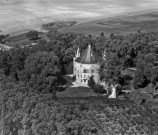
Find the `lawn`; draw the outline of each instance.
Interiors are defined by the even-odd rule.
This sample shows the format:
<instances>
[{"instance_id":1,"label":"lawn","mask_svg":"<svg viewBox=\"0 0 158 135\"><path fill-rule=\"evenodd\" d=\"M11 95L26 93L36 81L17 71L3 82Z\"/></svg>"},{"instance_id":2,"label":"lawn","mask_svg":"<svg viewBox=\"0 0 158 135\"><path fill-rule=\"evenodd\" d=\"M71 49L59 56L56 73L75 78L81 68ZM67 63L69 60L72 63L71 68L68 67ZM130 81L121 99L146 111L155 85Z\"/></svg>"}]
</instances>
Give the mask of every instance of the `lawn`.
<instances>
[{"instance_id":1,"label":"lawn","mask_svg":"<svg viewBox=\"0 0 158 135\"><path fill-rule=\"evenodd\" d=\"M96 95L93 91L93 90L87 87L70 87L65 90L57 93L57 97L83 97L96 96Z\"/></svg>"},{"instance_id":2,"label":"lawn","mask_svg":"<svg viewBox=\"0 0 158 135\"><path fill-rule=\"evenodd\" d=\"M61 90L61 91L57 93L57 97L83 97L96 96L96 95L93 91L93 90L88 87L80 86L77 84L73 82L73 79L71 75L67 75L67 76L62 77L67 81L65 85L66 90L65 88L65 90Z\"/></svg>"}]
</instances>

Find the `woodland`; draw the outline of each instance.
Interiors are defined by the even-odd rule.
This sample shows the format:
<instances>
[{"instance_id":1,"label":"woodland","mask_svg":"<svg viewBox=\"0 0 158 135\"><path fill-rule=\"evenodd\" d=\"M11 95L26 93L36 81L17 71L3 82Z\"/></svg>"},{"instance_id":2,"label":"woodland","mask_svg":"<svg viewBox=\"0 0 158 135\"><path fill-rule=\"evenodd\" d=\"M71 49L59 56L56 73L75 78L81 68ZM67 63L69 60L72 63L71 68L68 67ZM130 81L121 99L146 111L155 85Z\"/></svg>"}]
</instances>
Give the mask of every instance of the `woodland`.
<instances>
[{"instance_id":1,"label":"woodland","mask_svg":"<svg viewBox=\"0 0 158 135\"><path fill-rule=\"evenodd\" d=\"M36 41L37 45L31 45L22 47L17 46L7 51L0 50L0 69L1 73L0 80L0 130L2 135L68 135L108 135L112 134L125 135L135 134L154 135L158 134L157 126L158 128L158 109L153 105L157 99L158 75L158 32L142 32L140 31L126 35L117 35L112 33L109 37L106 37L103 32L98 36L94 36L90 35L86 36L83 34L76 34L71 32L67 33L61 33L55 30L51 30L46 34L45 38L41 38ZM108 84L119 85L119 95L122 89L131 90L130 94L126 94L126 102L123 103L116 99L112 102L106 100L106 102L98 104L86 104L82 103L65 105L59 102L56 94L66 82L63 76L67 74L72 74L73 68L73 58L75 54L75 51L79 46L82 53L87 47L91 43L92 48L100 58L101 67L100 72L102 80ZM94 91L97 93L102 87L96 84ZM31 39L33 42L38 36L36 32L36 36ZM133 73L128 72L129 69L135 69ZM103 58L104 52L106 54L104 61Z\"/></svg>"}]
</instances>

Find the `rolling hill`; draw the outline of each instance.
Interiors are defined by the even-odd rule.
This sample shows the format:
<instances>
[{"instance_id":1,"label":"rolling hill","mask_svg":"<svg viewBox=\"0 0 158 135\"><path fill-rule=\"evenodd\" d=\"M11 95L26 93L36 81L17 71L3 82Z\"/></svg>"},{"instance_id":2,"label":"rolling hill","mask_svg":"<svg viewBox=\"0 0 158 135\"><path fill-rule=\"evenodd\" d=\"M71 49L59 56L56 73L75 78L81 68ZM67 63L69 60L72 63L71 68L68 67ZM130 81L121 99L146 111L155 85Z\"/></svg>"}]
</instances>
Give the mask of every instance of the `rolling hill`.
<instances>
[{"instance_id":1,"label":"rolling hill","mask_svg":"<svg viewBox=\"0 0 158 135\"><path fill-rule=\"evenodd\" d=\"M119 16L108 18L92 21L84 23L81 23L68 28L61 29L60 31L63 32L68 32L83 33L87 35L89 34L96 35L101 34L99 33L103 32L107 35L109 35L111 33L121 34L125 34L138 31L138 30L145 31L157 31L158 29L158 10L154 11L150 11L133 13Z\"/></svg>"}]
</instances>

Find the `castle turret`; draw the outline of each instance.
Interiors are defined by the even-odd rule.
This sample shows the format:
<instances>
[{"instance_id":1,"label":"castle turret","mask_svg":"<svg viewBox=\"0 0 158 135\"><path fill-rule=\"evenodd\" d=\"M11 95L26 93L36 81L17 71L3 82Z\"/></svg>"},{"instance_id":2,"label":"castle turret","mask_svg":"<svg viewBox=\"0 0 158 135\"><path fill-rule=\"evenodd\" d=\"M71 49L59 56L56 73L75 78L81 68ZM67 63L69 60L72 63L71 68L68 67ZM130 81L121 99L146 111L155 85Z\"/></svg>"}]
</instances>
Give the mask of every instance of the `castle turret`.
<instances>
[{"instance_id":1,"label":"castle turret","mask_svg":"<svg viewBox=\"0 0 158 135\"><path fill-rule=\"evenodd\" d=\"M78 46L75 57L77 58L80 57L80 53L79 46Z\"/></svg>"},{"instance_id":2,"label":"castle turret","mask_svg":"<svg viewBox=\"0 0 158 135\"><path fill-rule=\"evenodd\" d=\"M92 50L91 45L87 45L89 46L84 50L82 54L80 55L79 49L77 49L76 57L74 59L74 75L76 75L76 81L81 84L83 84L87 86L87 85L89 78L89 77L93 76L96 83L99 83L100 81L99 68L100 70L100 61L98 57L94 51Z\"/></svg>"},{"instance_id":3,"label":"castle turret","mask_svg":"<svg viewBox=\"0 0 158 135\"><path fill-rule=\"evenodd\" d=\"M106 49L105 49L102 55L103 55L103 60L106 60Z\"/></svg>"},{"instance_id":4,"label":"castle turret","mask_svg":"<svg viewBox=\"0 0 158 135\"><path fill-rule=\"evenodd\" d=\"M75 57L73 59L73 74L76 75L75 72L76 68L75 70L75 60L80 57L80 52L79 45L75 54Z\"/></svg>"}]
</instances>

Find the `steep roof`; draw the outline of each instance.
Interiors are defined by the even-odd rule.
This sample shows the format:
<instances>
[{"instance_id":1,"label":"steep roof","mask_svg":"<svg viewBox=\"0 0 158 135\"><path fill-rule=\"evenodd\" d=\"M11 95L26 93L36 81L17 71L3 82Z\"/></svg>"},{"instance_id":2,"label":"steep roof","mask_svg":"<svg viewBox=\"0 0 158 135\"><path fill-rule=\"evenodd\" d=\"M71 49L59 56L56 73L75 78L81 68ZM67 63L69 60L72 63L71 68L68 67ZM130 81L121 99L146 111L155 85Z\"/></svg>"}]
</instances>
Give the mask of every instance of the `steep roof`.
<instances>
[{"instance_id":1,"label":"steep roof","mask_svg":"<svg viewBox=\"0 0 158 135\"><path fill-rule=\"evenodd\" d=\"M91 49L91 45L89 45L84 51L81 55L81 56L76 59L76 63L77 62L84 64L92 64L99 63L99 59L95 52Z\"/></svg>"}]
</instances>

